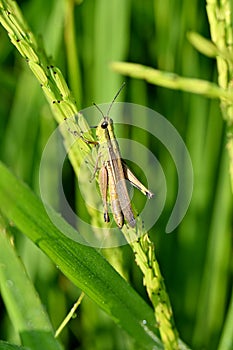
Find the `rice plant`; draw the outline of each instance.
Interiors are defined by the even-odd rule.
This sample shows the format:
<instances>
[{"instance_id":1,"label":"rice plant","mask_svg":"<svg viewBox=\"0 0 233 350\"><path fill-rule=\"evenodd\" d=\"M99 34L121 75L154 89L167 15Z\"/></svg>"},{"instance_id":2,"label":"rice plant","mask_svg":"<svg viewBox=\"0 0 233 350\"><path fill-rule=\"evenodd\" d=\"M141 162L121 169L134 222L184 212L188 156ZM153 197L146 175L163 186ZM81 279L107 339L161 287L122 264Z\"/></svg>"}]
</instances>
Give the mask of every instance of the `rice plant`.
<instances>
[{"instance_id":1,"label":"rice plant","mask_svg":"<svg viewBox=\"0 0 233 350\"><path fill-rule=\"evenodd\" d=\"M155 1L101 0L95 1L53 0L49 2L0 0L0 90L1 94L0 143L1 154L0 173L0 297L0 349L139 349L232 349L232 210L233 167L232 126L232 25L230 1L206 1L206 8L201 1ZM119 235L115 237L115 247L89 245L84 242L94 233L97 240L102 239L103 211L97 185L94 191L89 190L90 174L95 175L96 162L90 152L98 159L95 133L86 120L85 109L94 102L98 105L111 100L123 81L127 84L117 99L156 110L180 134L189 152L194 176L193 189L186 182L186 192L193 194L187 213L172 233L166 234L169 218L174 207L180 183L173 155L152 133L153 128L160 128L147 119L141 128L117 125L117 137L139 141L154 153L163 172L167 191L163 210L150 231L145 233L143 221L138 217L137 231L124 225L122 229L124 244L119 243ZM41 163L46 145L58 124L68 156L59 171L60 144L55 142L49 149L43 170L47 203L41 201ZM61 193L61 176L66 198L82 219L79 223L71 219L64 209ZM142 180L152 166L148 157L142 170L132 162L133 169ZM133 210L140 210L145 204L144 197L135 191L133 198ZM161 179L156 171L154 178L157 199L159 204ZM188 167L183 154L178 154L176 159L182 159L180 172L186 174ZM94 231L85 230L84 222L91 222ZM99 210L95 210L88 204L92 199ZM71 309L71 317L59 327ZM96 109L96 124L102 118ZM141 154L133 149L134 160ZM177 218L183 208L178 206L176 212ZM85 158L88 170L81 167ZM84 196L77 184L85 187ZM81 294L81 300L72 307Z\"/></svg>"}]
</instances>

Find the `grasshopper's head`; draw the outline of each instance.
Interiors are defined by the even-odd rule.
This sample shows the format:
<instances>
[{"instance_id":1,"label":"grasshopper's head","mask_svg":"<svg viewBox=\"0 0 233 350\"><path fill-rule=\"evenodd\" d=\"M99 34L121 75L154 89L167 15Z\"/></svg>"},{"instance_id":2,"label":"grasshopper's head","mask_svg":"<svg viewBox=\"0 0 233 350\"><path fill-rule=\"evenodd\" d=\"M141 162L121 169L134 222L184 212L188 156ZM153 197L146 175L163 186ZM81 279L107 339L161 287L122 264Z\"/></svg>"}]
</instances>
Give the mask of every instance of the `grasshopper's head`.
<instances>
[{"instance_id":1,"label":"grasshopper's head","mask_svg":"<svg viewBox=\"0 0 233 350\"><path fill-rule=\"evenodd\" d=\"M97 125L96 134L97 138L100 139L108 132L108 133L112 131L113 127L113 121L110 117L106 116L100 121L100 122L98 126Z\"/></svg>"}]
</instances>

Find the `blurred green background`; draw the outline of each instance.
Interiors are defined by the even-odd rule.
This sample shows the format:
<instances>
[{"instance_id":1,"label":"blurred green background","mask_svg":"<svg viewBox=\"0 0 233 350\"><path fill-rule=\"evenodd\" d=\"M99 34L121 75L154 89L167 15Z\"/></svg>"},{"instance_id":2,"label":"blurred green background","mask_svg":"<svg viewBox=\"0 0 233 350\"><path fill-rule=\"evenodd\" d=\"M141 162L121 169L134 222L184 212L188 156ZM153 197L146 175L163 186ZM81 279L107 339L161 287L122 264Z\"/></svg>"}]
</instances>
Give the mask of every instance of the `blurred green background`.
<instances>
[{"instance_id":1,"label":"blurred green background","mask_svg":"<svg viewBox=\"0 0 233 350\"><path fill-rule=\"evenodd\" d=\"M194 185L192 201L184 220L173 234L165 234L165 227L176 198L177 178L175 166L164 146L147 139L148 143L160 161L166 176L168 189L166 205L162 215L149 234L156 245L156 252L172 304L177 327L181 338L194 349L217 349L229 304L232 278L232 193L230 189L225 127L221 114L218 101L150 85L143 81L122 77L108 68L111 61L128 61L142 64L184 76L216 81L217 74L215 60L202 56L189 43L186 36L188 31L195 31L209 38L209 27L204 2L196 0L149 0L145 1L115 0L87 0L75 2L71 0L30 1L18 1L33 32L43 40L47 52L64 74L77 102L79 109L87 107L94 101L98 103L109 102L124 80L127 84L118 100L140 104L155 110L167 118L179 132L187 145L193 163ZM39 195L38 174L41 154L48 138L56 125L40 87L27 65L10 42L5 30L0 26L0 158ZM16 242L18 250L56 328L81 292L57 271L56 267L25 238L16 231ZM135 349L132 340L86 297L78 311L78 317L72 320L60 337L66 349ZM124 259L124 269L129 277L130 284L147 300L140 271L136 266L130 248L126 246L121 248ZM0 299L0 329L1 339L16 341L11 323ZM74 176L71 167L67 164L65 172L65 181L74 184ZM51 173L51 186L57 188L57 179ZM72 186L70 190L71 201L76 202L75 192ZM59 196L53 200L59 205Z\"/></svg>"}]
</instances>

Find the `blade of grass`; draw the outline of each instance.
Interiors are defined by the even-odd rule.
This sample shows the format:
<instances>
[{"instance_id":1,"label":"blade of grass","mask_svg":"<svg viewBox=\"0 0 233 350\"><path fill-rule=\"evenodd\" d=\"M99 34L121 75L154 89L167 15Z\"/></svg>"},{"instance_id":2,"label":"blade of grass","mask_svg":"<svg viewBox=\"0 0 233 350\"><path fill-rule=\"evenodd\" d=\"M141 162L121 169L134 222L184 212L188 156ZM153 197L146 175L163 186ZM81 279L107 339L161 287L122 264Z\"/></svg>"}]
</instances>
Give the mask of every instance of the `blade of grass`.
<instances>
[{"instance_id":1,"label":"blade of grass","mask_svg":"<svg viewBox=\"0 0 233 350\"><path fill-rule=\"evenodd\" d=\"M59 343L54 337L53 331L47 315L35 290L25 271L23 266L17 255L17 254L5 232L6 228L0 215L0 280L1 292L9 314L11 319L21 338L23 345L27 346L34 350L46 349L48 350L63 349Z\"/></svg>"},{"instance_id":2,"label":"blade of grass","mask_svg":"<svg viewBox=\"0 0 233 350\"><path fill-rule=\"evenodd\" d=\"M230 186L228 169L229 165L226 153L223 153L221 163L220 174L212 216L210 226L210 233L207 253L200 293L199 303L197 309L197 325L194 331L194 342L197 347L203 346L203 343L207 345L216 340L214 337L216 330L220 330L224 317L224 307L227 297L226 293L230 266L231 229L232 213L232 195L230 190ZM205 335L203 335L203 329L205 326Z\"/></svg>"},{"instance_id":3,"label":"blade of grass","mask_svg":"<svg viewBox=\"0 0 233 350\"><path fill-rule=\"evenodd\" d=\"M9 342L1 341L0 339L0 350L27 350L28 348L12 344L8 343Z\"/></svg>"},{"instance_id":4,"label":"blade of grass","mask_svg":"<svg viewBox=\"0 0 233 350\"><path fill-rule=\"evenodd\" d=\"M67 56L68 66L68 72L71 89L77 101L78 99L78 107L82 106L82 97L81 92L82 94L81 83L81 74L79 64L79 56L78 47L76 43L75 24L74 18L75 8L75 0L67 0L66 3L66 7L65 30L65 40Z\"/></svg>"},{"instance_id":5,"label":"blade of grass","mask_svg":"<svg viewBox=\"0 0 233 350\"><path fill-rule=\"evenodd\" d=\"M8 165L13 167L17 174L30 184L32 181L32 171L34 162L36 143L36 136L38 132L38 112L35 112L35 107L37 111L41 108L42 102L42 96L38 95L39 89L38 85L35 81L32 76L28 74L28 71L23 71L18 79L16 91L10 114L8 123L5 129L4 147L4 151L2 154L2 158ZM27 94L28 102L25 107L24 101L25 97L25 86L31 86ZM30 136L30 143L31 147L28 147L29 138ZM32 124L31 117L33 114L33 122ZM19 115L20 117L20 128L19 125Z\"/></svg>"},{"instance_id":6,"label":"blade of grass","mask_svg":"<svg viewBox=\"0 0 233 350\"><path fill-rule=\"evenodd\" d=\"M109 63L114 60L121 60L125 59L126 49L128 47L129 37L129 26L130 2L127 0L114 0L110 1L106 0L100 0L94 5L96 6L94 14L94 41L93 45L94 49L94 59L95 57L93 68L94 98L95 102L103 101L112 99L112 91L117 91L120 85L120 77L109 70Z\"/></svg>"},{"instance_id":7,"label":"blade of grass","mask_svg":"<svg viewBox=\"0 0 233 350\"><path fill-rule=\"evenodd\" d=\"M85 294L82 292L80 296L71 309L67 315L58 328L55 333L55 337L57 338L65 327L66 325L74 315L74 314L78 307L81 303L83 298L84 298Z\"/></svg>"},{"instance_id":8,"label":"blade of grass","mask_svg":"<svg viewBox=\"0 0 233 350\"><path fill-rule=\"evenodd\" d=\"M230 300L228 313L226 318L225 323L223 330L218 348L218 350L231 350L233 347L233 288L232 291L231 300Z\"/></svg>"},{"instance_id":9,"label":"blade of grass","mask_svg":"<svg viewBox=\"0 0 233 350\"><path fill-rule=\"evenodd\" d=\"M4 165L0 162L0 207L5 216L11 221L48 255L65 275L88 295L104 310L127 332L144 348L148 348L161 349L161 344L159 340L156 336L157 332L154 327L154 317L153 312L150 308L125 281L116 272L98 252L93 248L75 242L66 236L55 227L49 219L42 204L30 190L12 175ZM58 215L53 214L63 227L64 231L74 236L79 234L74 230Z\"/></svg>"}]
</instances>

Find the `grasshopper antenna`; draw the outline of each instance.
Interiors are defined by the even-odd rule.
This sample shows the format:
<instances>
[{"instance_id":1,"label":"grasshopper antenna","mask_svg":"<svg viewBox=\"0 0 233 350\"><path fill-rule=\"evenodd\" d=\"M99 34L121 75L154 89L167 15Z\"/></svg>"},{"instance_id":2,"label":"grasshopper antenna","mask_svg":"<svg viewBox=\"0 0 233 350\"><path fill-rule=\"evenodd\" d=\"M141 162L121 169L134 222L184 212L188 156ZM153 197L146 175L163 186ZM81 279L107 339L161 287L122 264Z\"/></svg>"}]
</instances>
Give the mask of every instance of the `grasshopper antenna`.
<instances>
[{"instance_id":1,"label":"grasshopper antenna","mask_svg":"<svg viewBox=\"0 0 233 350\"><path fill-rule=\"evenodd\" d=\"M117 98L121 91L124 87L126 83L124 81L123 83L113 99L111 103L107 112L107 115L105 116L109 116L110 111L112 107L112 106Z\"/></svg>"},{"instance_id":2,"label":"grasshopper antenna","mask_svg":"<svg viewBox=\"0 0 233 350\"><path fill-rule=\"evenodd\" d=\"M103 117L104 119L109 116L110 111L112 107L112 106L117 98L121 91L124 87L126 84L124 81L123 83L118 91L114 97L111 103L107 112L106 117L103 112L96 103L93 102L93 104L99 111Z\"/></svg>"},{"instance_id":3,"label":"grasshopper antenna","mask_svg":"<svg viewBox=\"0 0 233 350\"><path fill-rule=\"evenodd\" d=\"M99 111L103 117L104 119L105 117L103 111L101 110L97 104L93 102L93 104Z\"/></svg>"}]
</instances>

